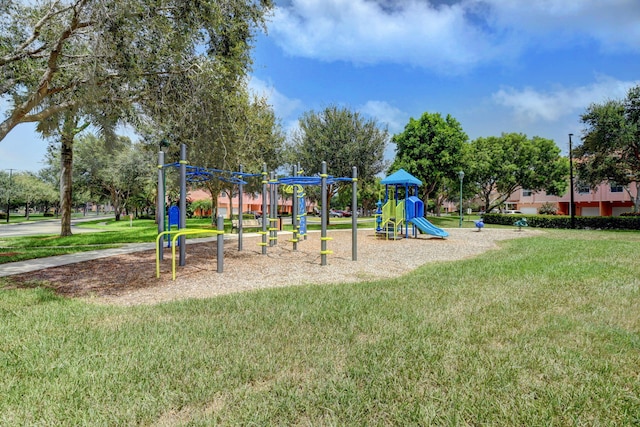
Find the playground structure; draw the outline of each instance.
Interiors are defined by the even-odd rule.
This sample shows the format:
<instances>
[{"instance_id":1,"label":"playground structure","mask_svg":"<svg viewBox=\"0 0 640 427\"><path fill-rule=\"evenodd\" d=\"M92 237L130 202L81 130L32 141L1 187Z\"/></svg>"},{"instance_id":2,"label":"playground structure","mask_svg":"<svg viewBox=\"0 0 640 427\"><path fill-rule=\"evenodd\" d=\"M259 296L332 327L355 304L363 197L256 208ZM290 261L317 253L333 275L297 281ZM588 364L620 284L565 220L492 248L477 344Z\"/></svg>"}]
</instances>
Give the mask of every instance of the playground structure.
<instances>
[{"instance_id":1,"label":"playground structure","mask_svg":"<svg viewBox=\"0 0 640 427\"><path fill-rule=\"evenodd\" d=\"M262 228L258 233L263 237L258 245L262 247L262 254L266 256L268 246L276 246L278 237L277 195L278 185L285 186L285 190L290 190L294 199L292 219L293 236L290 240L294 251L298 250L298 242L307 235L304 187L308 185L320 185L322 197L321 224L321 265L327 265L327 255L332 253L327 247L327 241L332 240L327 235L328 213L327 186L340 181L348 181L352 182L352 248L352 260L357 262L357 169L352 167L352 178L335 178L327 174L326 162L322 162L321 176L303 176L299 166L294 167L293 176L277 179L273 172L269 175L265 164L260 174L250 174L244 173L241 165L238 172L234 172L188 166L186 151L186 146L182 143L179 163L164 164L164 151L159 151L158 164L158 207L158 234L156 240L156 276L160 277L160 264L164 254L162 241L165 237L171 242L172 254L172 276L175 281L176 247L179 247L179 266L186 266L186 235L212 233L217 235L217 273L223 273L223 258L224 220L222 216L218 216L216 230L186 230L186 204L187 182L199 182L209 179L221 179L239 186L239 203L241 212L243 187L247 182L243 179L253 177L261 177L262 189ZM168 225L166 220L165 181L165 170L169 167L179 167L180 192L178 208L174 210ZM238 214L238 251L243 251L243 234L242 213ZM175 224L175 211L178 210L177 231L171 231L171 225Z\"/></svg>"},{"instance_id":2,"label":"playground structure","mask_svg":"<svg viewBox=\"0 0 640 427\"><path fill-rule=\"evenodd\" d=\"M383 179L381 183L385 185L385 202L378 202L377 222L376 233L380 236L384 235L386 239L398 239L404 233L404 237L408 238L411 230L412 237L417 237L417 231L442 238L448 237L449 233L426 220L424 216L424 203L417 197L418 189L422 182L401 168L391 175Z\"/></svg>"},{"instance_id":3,"label":"playground structure","mask_svg":"<svg viewBox=\"0 0 640 427\"><path fill-rule=\"evenodd\" d=\"M528 225L526 218L522 218L514 222L514 226L516 226L518 227L518 231L522 231L522 227L527 227Z\"/></svg>"}]
</instances>

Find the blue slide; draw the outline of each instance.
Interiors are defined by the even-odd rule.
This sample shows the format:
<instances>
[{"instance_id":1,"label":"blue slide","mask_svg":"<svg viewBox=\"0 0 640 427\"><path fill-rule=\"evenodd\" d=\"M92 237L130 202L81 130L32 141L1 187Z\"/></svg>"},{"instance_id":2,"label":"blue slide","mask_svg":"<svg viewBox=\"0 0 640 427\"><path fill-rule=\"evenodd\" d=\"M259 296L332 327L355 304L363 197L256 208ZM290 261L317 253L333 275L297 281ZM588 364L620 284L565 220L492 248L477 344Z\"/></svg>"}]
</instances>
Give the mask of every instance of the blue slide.
<instances>
[{"instance_id":1,"label":"blue slide","mask_svg":"<svg viewBox=\"0 0 640 427\"><path fill-rule=\"evenodd\" d=\"M449 233L444 230L440 228L435 226L424 218L420 217L414 217L409 222L413 224L423 233L432 235L444 238L449 236Z\"/></svg>"}]
</instances>

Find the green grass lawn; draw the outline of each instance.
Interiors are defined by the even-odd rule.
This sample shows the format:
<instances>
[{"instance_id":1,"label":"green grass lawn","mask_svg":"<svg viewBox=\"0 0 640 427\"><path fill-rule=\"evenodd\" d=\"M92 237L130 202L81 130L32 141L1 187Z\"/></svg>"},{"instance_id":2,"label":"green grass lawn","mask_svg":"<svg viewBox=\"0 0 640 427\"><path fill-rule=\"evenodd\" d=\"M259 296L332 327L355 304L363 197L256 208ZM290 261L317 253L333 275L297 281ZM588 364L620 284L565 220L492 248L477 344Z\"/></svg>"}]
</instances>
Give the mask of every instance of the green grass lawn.
<instances>
[{"instance_id":1,"label":"green grass lawn","mask_svg":"<svg viewBox=\"0 0 640 427\"><path fill-rule=\"evenodd\" d=\"M99 229L104 231L93 233L80 233L65 237L53 235L0 238L0 264L68 253L72 253L120 246L125 243L154 243L157 235L157 225L154 220L134 220L132 224L127 220L116 221L110 218L78 223L77 226L86 228ZM211 229L211 219L188 219L187 228L194 228ZM232 228L229 220L227 226L228 231ZM200 234L194 237L202 237Z\"/></svg>"},{"instance_id":2,"label":"green grass lawn","mask_svg":"<svg viewBox=\"0 0 640 427\"><path fill-rule=\"evenodd\" d=\"M500 249L472 259L426 265L398 279L359 283L272 289L213 298L135 307L99 306L59 297L43 288L0 291L0 390L0 425L378 425L615 426L640 424L640 266L636 260L640 234L630 232L550 231L541 236L503 242Z\"/></svg>"},{"instance_id":3,"label":"green grass lawn","mask_svg":"<svg viewBox=\"0 0 640 427\"><path fill-rule=\"evenodd\" d=\"M9 222L10 224L27 222L31 222L51 220L59 219L61 217L50 216L46 216L41 213L36 213L30 214L28 220L23 213L17 213L11 212L9 216ZM90 213L89 215L85 215L82 213L71 213L72 218L89 218L93 215L96 213ZM7 223L6 217L2 219L0 219L0 223L3 224Z\"/></svg>"},{"instance_id":4,"label":"green grass lawn","mask_svg":"<svg viewBox=\"0 0 640 427\"><path fill-rule=\"evenodd\" d=\"M68 237L53 235L0 238L0 264L50 256L116 247L126 243L154 243L157 236L157 225L154 220L135 219L132 224L127 220L116 221L110 218L78 223L78 227L97 229L103 230L101 232L76 234ZM211 224L211 218L189 218L187 222L187 228L198 229L211 229L216 227ZM330 229L340 229L351 228L351 218L331 218ZM371 228L375 226L374 218L364 219L358 226ZM320 218L312 218L311 221L319 224L310 224L308 230L320 230ZM225 232L231 232L231 220L225 220ZM282 229L291 231L291 225L284 224ZM203 237L203 235L193 235L186 238L194 238ZM290 217L285 220L290 221Z\"/></svg>"}]
</instances>

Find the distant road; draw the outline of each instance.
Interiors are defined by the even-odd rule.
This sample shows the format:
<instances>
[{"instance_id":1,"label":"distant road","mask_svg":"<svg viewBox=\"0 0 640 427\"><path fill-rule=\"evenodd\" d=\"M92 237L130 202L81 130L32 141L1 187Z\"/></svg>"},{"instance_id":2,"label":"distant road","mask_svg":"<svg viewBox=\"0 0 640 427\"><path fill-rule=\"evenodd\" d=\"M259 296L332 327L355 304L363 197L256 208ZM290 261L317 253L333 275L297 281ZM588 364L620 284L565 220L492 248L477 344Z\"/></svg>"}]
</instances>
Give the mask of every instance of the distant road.
<instances>
[{"instance_id":1,"label":"distant road","mask_svg":"<svg viewBox=\"0 0 640 427\"><path fill-rule=\"evenodd\" d=\"M0 237L15 237L39 235L59 234L61 230L61 219L52 219L50 220L45 220L31 221L11 224L0 223ZM112 216L90 216L92 217L74 218L71 222L71 231L75 234L91 232L106 231L101 229L80 228L74 225L80 222L112 218Z\"/></svg>"}]
</instances>

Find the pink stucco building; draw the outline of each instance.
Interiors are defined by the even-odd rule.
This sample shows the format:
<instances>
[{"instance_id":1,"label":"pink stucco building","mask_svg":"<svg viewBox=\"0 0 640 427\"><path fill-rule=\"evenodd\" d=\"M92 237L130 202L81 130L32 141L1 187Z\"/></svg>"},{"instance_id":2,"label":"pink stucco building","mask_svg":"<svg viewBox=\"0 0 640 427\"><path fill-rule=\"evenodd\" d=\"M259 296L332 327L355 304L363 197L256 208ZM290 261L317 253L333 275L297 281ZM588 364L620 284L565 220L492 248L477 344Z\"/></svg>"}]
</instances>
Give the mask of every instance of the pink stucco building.
<instances>
[{"instance_id":1,"label":"pink stucco building","mask_svg":"<svg viewBox=\"0 0 640 427\"><path fill-rule=\"evenodd\" d=\"M247 212L251 211L255 212L262 213L262 194L243 194L243 204L241 208L239 206L239 199L237 195L232 198L231 205L228 197L224 195L218 195L218 204L219 214L228 217L231 211L234 215L240 212ZM292 197L287 198L279 197L277 205L278 213L286 213L290 214L292 211ZM210 200L210 194L202 190L193 190L188 193L188 198L193 201L200 200ZM307 200L307 212L311 212L315 204L310 204ZM197 215L208 216L212 213L210 212L196 212Z\"/></svg>"},{"instance_id":2,"label":"pink stucco building","mask_svg":"<svg viewBox=\"0 0 640 427\"><path fill-rule=\"evenodd\" d=\"M625 212L631 212L633 208L633 203L630 196L622 186L607 184L600 184L595 191L586 186L576 186L574 192L575 216L618 216ZM516 209L524 213L532 214L537 213L539 208L546 203L557 204L560 214L569 215L570 191L561 197L547 195L545 192L535 192L524 189L516 192L506 201L507 209ZM634 183L630 186L633 196L637 198L636 187Z\"/></svg>"}]
</instances>

